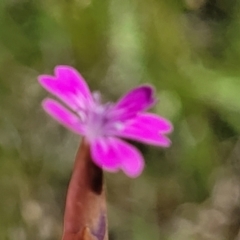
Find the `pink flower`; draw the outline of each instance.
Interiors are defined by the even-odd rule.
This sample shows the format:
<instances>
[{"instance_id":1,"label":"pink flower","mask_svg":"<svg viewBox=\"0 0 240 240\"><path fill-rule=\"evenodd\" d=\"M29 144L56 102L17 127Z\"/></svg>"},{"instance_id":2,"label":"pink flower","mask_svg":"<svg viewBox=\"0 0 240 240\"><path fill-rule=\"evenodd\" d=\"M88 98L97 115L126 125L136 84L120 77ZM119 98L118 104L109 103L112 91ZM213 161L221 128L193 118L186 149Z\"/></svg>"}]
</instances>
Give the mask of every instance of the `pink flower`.
<instances>
[{"instance_id":1,"label":"pink flower","mask_svg":"<svg viewBox=\"0 0 240 240\"><path fill-rule=\"evenodd\" d=\"M154 95L154 88L149 85L142 85L131 90L119 100L115 103L101 103L100 94L96 92L91 93L87 84L83 78L74 68L67 66L57 66L55 69L55 76L44 75L40 75L38 79L41 85L48 91L62 101L63 105L52 99L45 99L42 104L46 112L63 125L76 133L85 137L90 146L90 150L93 161L99 166L108 171L115 172L121 169L130 177L137 177L142 171L144 167L144 161L142 156L138 149L121 139L123 138L134 140L152 145L166 147L170 146L171 142L165 135L171 132L173 128L169 121L155 114L144 112L156 103Z\"/></svg>"}]
</instances>

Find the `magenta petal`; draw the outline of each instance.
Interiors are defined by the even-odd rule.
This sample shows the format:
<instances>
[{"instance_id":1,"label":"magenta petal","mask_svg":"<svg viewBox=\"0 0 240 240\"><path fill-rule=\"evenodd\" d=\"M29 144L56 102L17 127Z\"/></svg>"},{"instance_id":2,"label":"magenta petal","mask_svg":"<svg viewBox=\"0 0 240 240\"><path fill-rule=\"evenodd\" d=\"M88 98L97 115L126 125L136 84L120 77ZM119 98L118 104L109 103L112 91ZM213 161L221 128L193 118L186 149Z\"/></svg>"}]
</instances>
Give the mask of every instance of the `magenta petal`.
<instances>
[{"instance_id":1,"label":"magenta petal","mask_svg":"<svg viewBox=\"0 0 240 240\"><path fill-rule=\"evenodd\" d=\"M79 72L73 68L69 66L59 66L55 67L54 71L57 78L58 79L63 82L71 89L74 91L80 91L81 93L86 99L91 98L91 93L88 86L86 82Z\"/></svg>"},{"instance_id":2,"label":"magenta petal","mask_svg":"<svg viewBox=\"0 0 240 240\"><path fill-rule=\"evenodd\" d=\"M120 168L130 177L136 177L140 175L144 167L144 163L143 158L140 152L136 148L129 144L119 139L111 137L103 138L97 140L91 144L91 152L94 162L101 167L106 170L111 171L116 171Z\"/></svg>"},{"instance_id":3,"label":"magenta petal","mask_svg":"<svg viewBox=\"0 0 240 240\"><path fill-rule=\"evenodd\" d=\"M120 160L117 155L113 140L113 138L108 137L104 138L99 138L95 140L95 141L91 143L91 155L93 159L93 160L98 166L103 168L108 171L113 172L118 171L120 167Z\"/></svg>"},{"instance_id":4,"label":"magenta petal","mask_svg":"<svg viewBox=\"0 0 240 240\"><path fill-rule=\"evenodd\" d=\"M170 133L173 129L172 124L167 120L154 114L148 113L138 113L136 117L129 121L125 123L125 125L122 129L115 132L116 135L121 137L130 139L138 141L145 143L154 145L158 146L167 147L171 144L171 141L165 136L162 134Z\"/></svg>"},{"instance_id":5,"label":"magenta petal","mask_svg":"<svg viewBox=\"0 0 240 240\"><path fill-rule=\"evenodd\" d=\"M77 116L66 109L60 104L56 101L51 99L45 99L42 104L43 107L46 112L64 126L68 128L74 132L81 135L84 133L83 127L81 123L79 118Z\"/></svg>"},{"instance_id":6,"label":"magenta petal","mask_svg":"<svg viewBox=\"0 0 240 240\"><path fill-rule=\"evenodd\" d=\"M142 126L141 127L145 126L145 128L150 128L157 132L164 133L169 133L173 131L173 127L171 123L171 122L164 118L159 116L159 115L151 113L138 113L132 122L132 126L138 127Z\"/></svg>"},{"instance_id":7,"label":"magenta petal","mask_svg":"<svg viewBox=\"0 0 240 240\"><path fill-rule=\"evenodd\" d=\"M67 66L57 66L54 71L56 76L56 77L51 76L47 75L40 75L38 78L40 84L48 91L54 95L58 97L70 107L74 110L76 110L79 106L84 105L87 101L92 99L91 93L88 87L88 86L83 78L74 68Z\"/></svg>"},{"instance_id":8,"label":"magenta petal","mask_svg":"<svg viewBox=\"0 0 240 240\"><path fill-rule=\"evenodd\" d=\"M144 161L142 155L137 148L121 140L116 138L115 141L115 143L119 151L119 157L121 160L121 167L125 174L133 178L138 177L142 172L144 168Z\"/></svg>"},{"instance_id":9,"label":"magenta petal","mask_svg":"<svg viewBox=\"0 0 240 240\"><path fill-rule=\"evenodd\" d=\"M137 112L145 110L153 106L156 102L156 100L154 96L154 89L152 86L148 85L143 85L133 89L130 91L119 100L116 104L113 111L114 116L122 120L129 118L135 115Z\"/></svg>"}]
</instances>

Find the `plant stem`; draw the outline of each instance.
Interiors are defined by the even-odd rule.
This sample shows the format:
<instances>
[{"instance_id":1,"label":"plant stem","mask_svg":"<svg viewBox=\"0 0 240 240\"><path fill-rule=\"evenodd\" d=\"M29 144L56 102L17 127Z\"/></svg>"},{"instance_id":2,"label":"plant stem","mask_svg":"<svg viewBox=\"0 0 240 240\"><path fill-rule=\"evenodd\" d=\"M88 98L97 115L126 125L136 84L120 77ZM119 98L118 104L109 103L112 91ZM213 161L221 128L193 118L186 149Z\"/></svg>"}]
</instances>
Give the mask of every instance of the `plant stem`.
<instances>
[{"instance_id":1,"label":"plant stem","mask_svg":"<svg viewBox=\"0 0 240 240\"><path fill-rule=\"evenodd\" d=\"M64 218L64 228L62 240L108 240L107 225L107 218L106 203L103 177L103 173L102 169L95 165L91 158L89 146L84 138L77 153L73 170L67 194Z\"/></svg>"}]
</instances>

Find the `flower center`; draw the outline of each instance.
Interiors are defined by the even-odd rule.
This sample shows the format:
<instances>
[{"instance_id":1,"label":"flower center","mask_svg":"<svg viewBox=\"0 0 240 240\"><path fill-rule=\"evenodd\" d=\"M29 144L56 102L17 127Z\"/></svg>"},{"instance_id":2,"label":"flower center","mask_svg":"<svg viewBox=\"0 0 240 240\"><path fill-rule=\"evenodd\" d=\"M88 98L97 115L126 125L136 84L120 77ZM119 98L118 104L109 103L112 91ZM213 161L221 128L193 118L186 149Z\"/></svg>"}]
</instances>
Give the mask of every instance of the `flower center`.
<instances>
[{"instance_id":1,"label":"flower center","mask_svg":"<svg viewBox=\"0 0 240 240\"><path fill-rule=\"evenodd\" d=\"M77 112L85 129L85 135L88 140L90 142L97 138L101 136L105 136L107 132L107 128L109 120L107 116L108 115L107 113L110 107L112 106L108 103L106 104L101 104L100 94L98 93L93 93L93 101L84 104L85 106L84 108L80 109Z\"/></svg>"}]
</instances>

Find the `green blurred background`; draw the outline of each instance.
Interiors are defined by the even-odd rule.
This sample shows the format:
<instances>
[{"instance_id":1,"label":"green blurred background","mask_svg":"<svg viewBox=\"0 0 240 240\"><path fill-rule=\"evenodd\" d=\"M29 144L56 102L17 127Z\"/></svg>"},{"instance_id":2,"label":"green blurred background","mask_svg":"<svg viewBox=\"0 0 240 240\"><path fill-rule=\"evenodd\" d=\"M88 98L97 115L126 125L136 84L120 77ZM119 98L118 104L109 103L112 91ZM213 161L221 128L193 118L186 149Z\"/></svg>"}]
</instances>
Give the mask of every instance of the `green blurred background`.
<instances>
[{"instance_id":1,"label":"green blurred background","mask_svg":"<svg viewBox=\"0 0 240 240\"><path fill-rule=\"evenodd\" d=\"M52 72L55 65L66 64L76 67L87 80L93 90L100 89L106 99L116 100L121 94L140 83L151 83L156 87L159 102L153 111L171 120L175 126L175 130L171 137L173 144L168 150L137 144L145 156L146 166L144 173L138 179L129 179L123 174L106 174L108 197L110 240L240 240L240 234L240 97L240 0L61 0L0 0L0 240L56 240L61 238L62 222L66 192L76 151L80 142L80 138L59 125L43 112L40 103L47 94L35 80L39 74Z\"/></svg>"}]
</instances>

